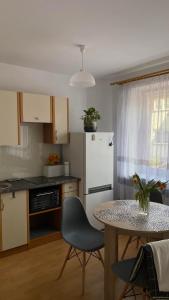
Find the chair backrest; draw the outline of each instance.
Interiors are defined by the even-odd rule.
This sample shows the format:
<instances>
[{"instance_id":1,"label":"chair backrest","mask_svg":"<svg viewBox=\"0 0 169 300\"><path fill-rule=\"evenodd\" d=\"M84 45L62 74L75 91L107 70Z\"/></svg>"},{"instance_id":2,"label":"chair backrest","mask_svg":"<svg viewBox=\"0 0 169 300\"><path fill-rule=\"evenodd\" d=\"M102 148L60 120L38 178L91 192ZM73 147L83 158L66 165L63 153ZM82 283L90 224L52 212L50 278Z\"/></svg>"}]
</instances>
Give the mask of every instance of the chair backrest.
<instances>
[{"instance_id":1,"label":"chair backrest","mask_svg":"<svg viewBox=\"0 0 169 300\"><path fill-rule=\"evenodd\" d=\"M74 231L83 227L83 228L90 225L88 220L84 209L83 206L80 201L79 198L75 197L71 197L63 200L62 213L61 230L63 238L72 231Z\"/></svg>"},{"instance_id":2,"label":"chair backrest","mask_svg":"<svg viewBox=\"0 0 169 300\"><path fill-rule=\"evenodd\" d=\"M150 202L154 202L158 203L163 204L162 195L160 191L156 190L155 190L151 192L150 193Z\"/></svg>"},{"instance_id":3,"label":"chair backrest","mask_svg":"<svg viewBox=\"0 0 169 300\"><path fill-rule=\"evenodd\" d=\"M137 279L140 273L144 271L144 276L146 280L146 287L148 290L150 294L153 299L169 299L169 291L167 292L160 292L159 289L157 277L156 269L155 267L153 253L150 245L146 244L140 248L139 252L136 259L135 263L130 275L130 282L134 282L138 280Z\"/></svg>"}]
</instances>

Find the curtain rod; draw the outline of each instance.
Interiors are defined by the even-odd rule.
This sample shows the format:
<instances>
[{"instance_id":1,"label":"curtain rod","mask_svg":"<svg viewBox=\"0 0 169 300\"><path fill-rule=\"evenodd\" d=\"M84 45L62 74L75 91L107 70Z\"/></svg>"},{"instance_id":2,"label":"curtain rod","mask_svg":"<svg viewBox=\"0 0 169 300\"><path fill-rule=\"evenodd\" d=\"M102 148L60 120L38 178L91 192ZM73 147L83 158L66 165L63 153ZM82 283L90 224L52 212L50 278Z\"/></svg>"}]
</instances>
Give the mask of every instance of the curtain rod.
<instances>
[{"instance_id":1,"label":"curtain rod","mask_svg":"<svg viewBox=\"0 0 169 300\"><path fill-rule=\"evenodd\" d=\"M121 85L126 84L132 82L141 80L154 77L162 75L169 74L169 69L165 69L160 71L159 71L151 73L150 73L143 75L127 79L123 80L110 83L110 85Z\"/></svg>"}]
</instances>

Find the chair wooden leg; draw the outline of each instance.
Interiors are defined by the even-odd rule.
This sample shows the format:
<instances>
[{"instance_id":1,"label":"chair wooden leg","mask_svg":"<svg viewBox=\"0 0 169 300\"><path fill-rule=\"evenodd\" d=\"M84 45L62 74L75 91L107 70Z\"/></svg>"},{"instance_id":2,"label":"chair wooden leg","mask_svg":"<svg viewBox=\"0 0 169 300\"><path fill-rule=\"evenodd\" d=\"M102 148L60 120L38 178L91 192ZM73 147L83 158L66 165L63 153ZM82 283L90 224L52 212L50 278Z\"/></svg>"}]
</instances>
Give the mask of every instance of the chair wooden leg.
<instances>
[{"instance_id":1,"label":"chair wooden leg","mask_svg":"<svg viewBox=\"0 0 169 300\"><path fill-rule=\"evenodd\" d=\"M104 268L104 261L101 253L99 249L97 252L98 252L98 255L101 262Z\"/></svg>"},{"instance_id":2,"label":"chair wooden leg","mask_svg":"<svg viewBox=\"0 0 169 300\"><path fill-rule=\"evenodd\" d=\"M121 258L121 260L123 260L129 245L130 244L132 240L132 236L129 237L123 252Z\"/></svg>"},{"instance_id":3,"label":"chair wooden leg","mask_svg":"<svg viewBox=\"0 0 169 300\"><path fill-rule=\"evenodd\" d=\"M69 260L70 255L72 248L72 246L69 247L69 248L66 256L63 264L60 272L57 279L59 280L60 279L62 275L68 260Z\"/></svg>"},{"instance_id":4,"label":"chair wooden leg","mask_svg":"<svg viewBox=\"0 0 169 300\"><path fill-rule=\"evenodd\" d=\"M83 256L82 261L82 297L84 295L85 287L85 274L86 260L86 253L87 252L83 251L82 256Z\"/></svg>"},{"instance_id":5,"label":"chair wooden leg","mask_svg":"<svg viewBox=\"0 0 169 300\"><path fill-rule=\"evenodd\" d=\"M126 283L123 290L118 299L119 300L123 300L123 298L124 298L127 291L130 285L129 283Z\"/></svg>"}]
</instances>

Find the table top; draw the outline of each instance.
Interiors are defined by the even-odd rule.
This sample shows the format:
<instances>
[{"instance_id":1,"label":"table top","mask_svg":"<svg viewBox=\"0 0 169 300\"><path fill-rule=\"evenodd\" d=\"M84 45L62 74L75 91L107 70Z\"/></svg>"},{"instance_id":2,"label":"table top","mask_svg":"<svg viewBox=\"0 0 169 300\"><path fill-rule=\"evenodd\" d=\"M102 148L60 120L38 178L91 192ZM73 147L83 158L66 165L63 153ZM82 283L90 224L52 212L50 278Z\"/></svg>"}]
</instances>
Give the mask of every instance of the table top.
<instances>
[{"instance_id":1,"label":"table top","mask_svg":"<svg viewBox=\"0 0 169 300\"><path fill-rule=\"evenodd\" d=\"M99 205L95 210L94 215L96 219L105 224L119 229L132 231L136 232L158 233L162 233L169 232L169 206L152 202L150 202L149 214L147 216L139 214L139 208L138 203L134 200L116 200L114 201L106 202Z\"/></svg>"}]
</instances>

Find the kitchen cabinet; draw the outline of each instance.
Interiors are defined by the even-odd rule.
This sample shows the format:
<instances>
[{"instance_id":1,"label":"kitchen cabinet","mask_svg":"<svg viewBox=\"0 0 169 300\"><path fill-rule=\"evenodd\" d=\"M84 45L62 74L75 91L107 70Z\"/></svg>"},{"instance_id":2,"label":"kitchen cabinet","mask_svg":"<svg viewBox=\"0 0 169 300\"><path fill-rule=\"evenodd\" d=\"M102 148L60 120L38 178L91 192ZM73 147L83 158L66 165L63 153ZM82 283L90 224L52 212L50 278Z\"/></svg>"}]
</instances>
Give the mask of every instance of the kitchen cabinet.
<instances>
[{"instance_id":1,"label":"kitchen cabinet","mask_svg":"<svg viewBox=\"0 0 169 300\"><path fill-rule=\"evenodd\" d=\"M20 103L20 112L21 122L41 123L50 123L52 119L52 112L51 108L52 100L50 96L46 95L35 94L27 93L19 93Z\"/></svg>"},{"instance_id":2,"label":"kitchen cabinet","mask_svg":"<svg viewBox=\"0 0 169 300\"><path fill-rule=\"evenodd\" d=\"M0 257L4 256L4 255L19 251L23 248L25 249L37 246L61 238L61 226L62 204L63 198L78 196L79 192L79 180L69 181L68 178L62 183L58 182L53 179L56 185L48 186L44 182L44 186L29 189L29 188L22 191L3 193L0 196ZM46 194L47 198L44 202L44 198L38 199L38 197L42 197ZM15 183L11 183L11 189L15 189ZM52 191L57 192L50 196ZM56 195L58 200L56 205ZM54 206L51 202L54 201ZM21 248L18 246L24 246Z\"/></svg>"},{"instance_id":3,"label":"kitchen cabinet","mask_svg":"<svg viewBox=\"0 0 169 300\"><path fill-rule=\"evenodd\" d=\"M32 189L29 193L29 227L30 245L34 244L34 240L37 244L37 240L44 238L45 239L52 235L56 238L60 232L61 214L61 185L57 185L55 186L51 186Z\"/></svg>"},{"instance_id":4,"label":"kitchen cabinet","mask_svg":"<svg viewBox=\"0 0 169 300\"><path fill-rule=\"evenodd\" d=\"M66 183L62 185L62 199L69 197L77 197L79 193L78 190L78 182L73 182L71 183Z\"/></svg>"},{"instance_id":5,"label":"kitchen cabinet","mask_svg":"<svg viewBox=\"0 0 169 300\"><path fill-rule=\"evenodd\" d=\"M66 97L58 97L54 96L56 97L52 97L52 124L44 124L44 142L48 143L57 144L67 144L69 140L68 129L68 122L69 124L68 115L69 113L68 108L68 98Z\"/></svg>"},{"instance_id":6,"label":"kitchen cabinet","mask_svg":"<svg viewBox=\"0 0 169 300\"><path fill-rule=\"evenodd\" d=\"M19 144L20 142L20 137L19 118L19 101L17 96L17 92L11 91L0 91L0 145L12 145L14 146Z\"/></svg>"},{"instance_id":7,"label":"kitchen cabinet","mask_svg":"<svg viewBox=\"0 0 169 300\"><path fill-rule=\"evenodd\" d=\"M1 208L0 212L1 226L1 249L2 251L10 249L24 245L28 243L28 223L27 198L27 191L18 191L20 192L7 193L1 194L0 204Z\"/></svg>"}]
</instances>

